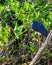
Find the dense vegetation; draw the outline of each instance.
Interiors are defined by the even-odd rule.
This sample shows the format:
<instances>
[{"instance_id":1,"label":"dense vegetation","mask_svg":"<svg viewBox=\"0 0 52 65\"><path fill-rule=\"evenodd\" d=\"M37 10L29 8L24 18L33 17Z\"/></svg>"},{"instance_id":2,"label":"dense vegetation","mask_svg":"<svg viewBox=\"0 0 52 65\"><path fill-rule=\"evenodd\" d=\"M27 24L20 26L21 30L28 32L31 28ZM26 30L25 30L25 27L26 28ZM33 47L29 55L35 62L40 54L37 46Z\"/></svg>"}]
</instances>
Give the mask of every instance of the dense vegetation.
<instances>
[{"instance_id":1,"label":"dense vegetation","mask_svg":"<svg viewBox=\"0 0 52 65\"><path fill-rule=\"evenodd\" d=\"M31 28L31 23L33 19L41 22L45 27L48 31L49 32L52 28L52 6L51 2L48 1L50 0L3 0L5 1L1 0L0 1L0 52L4 47L4 52L2 52L2 54L0 56L0 65L4 64L5 65L21 65L19 64L23 65L23 63L26 63L28 65L33 58L37 52L41 45L41 43L45 41L45 37L39 33L36 33L36 31L33 31ZM47 64L48 65L50 61L50 64L52 64L52 45L49 45L43 52L41 57L40 60L37 65L43 65ZM6 44L10 44L8 46L7 45L5 49L5 46Z\"/></svg>"}]
</instances>

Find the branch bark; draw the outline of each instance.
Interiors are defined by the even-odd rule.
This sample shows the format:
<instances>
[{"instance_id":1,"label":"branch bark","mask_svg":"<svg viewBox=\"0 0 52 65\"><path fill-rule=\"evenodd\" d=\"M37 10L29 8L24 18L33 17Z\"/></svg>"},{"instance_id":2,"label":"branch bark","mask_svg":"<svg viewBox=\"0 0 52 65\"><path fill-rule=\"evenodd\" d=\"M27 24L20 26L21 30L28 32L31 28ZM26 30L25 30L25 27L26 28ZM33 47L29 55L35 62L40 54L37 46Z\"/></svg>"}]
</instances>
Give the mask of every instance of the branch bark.
<instances>
[{"instance_id":1,"label":"branch bark","mask_svg":"<svg viewBox=\"0 0 52 65\"><path fill-rule=\"evenodd\" d=\"M46 47L49 43L51 39L52 35L52 30L51 30L46 39L44 44L42 44L40 48L39 49L39 50L35 56L34 58L29 65L36 65L37 60L39 59L42 53L42 52Z\"/></svg>"}]
</instances>

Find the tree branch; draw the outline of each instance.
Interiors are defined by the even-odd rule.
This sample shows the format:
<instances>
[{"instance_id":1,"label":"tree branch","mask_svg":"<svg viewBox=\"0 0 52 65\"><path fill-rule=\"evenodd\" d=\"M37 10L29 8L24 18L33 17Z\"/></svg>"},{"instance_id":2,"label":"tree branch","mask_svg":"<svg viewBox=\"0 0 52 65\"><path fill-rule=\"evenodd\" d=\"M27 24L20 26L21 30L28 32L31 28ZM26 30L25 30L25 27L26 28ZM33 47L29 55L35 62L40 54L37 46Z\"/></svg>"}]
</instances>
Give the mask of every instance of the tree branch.
<instances>
[{"instance_id":1,"label":"tree branch","mask_svg":"<svg viewBox=\"0 0 52 65\"><path fill-rule=\"evenodd\" d=\"M37 60L39 59L41 55L43 50L45 49L43 48L47 48L46 47L49 43L51 39L52 35L52 30L51 30L46 39L44 44L42 44L40 48L39 49L39 50L35 56L34 58L29 65L36 65Z\"/></svg>"}]
</instances>

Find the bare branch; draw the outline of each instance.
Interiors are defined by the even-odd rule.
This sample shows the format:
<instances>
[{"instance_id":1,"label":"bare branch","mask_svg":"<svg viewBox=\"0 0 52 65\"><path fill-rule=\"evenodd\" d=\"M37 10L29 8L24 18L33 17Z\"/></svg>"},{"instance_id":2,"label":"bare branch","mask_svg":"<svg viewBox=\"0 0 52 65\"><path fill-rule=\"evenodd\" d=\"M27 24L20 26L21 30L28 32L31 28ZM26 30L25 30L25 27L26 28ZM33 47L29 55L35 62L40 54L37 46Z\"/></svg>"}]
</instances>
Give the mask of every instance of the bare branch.
<instances>
[{"instance_id":1,"label":"bare branch","mask_svg":"<svg viewBox=\"0 0 52 65\"><path fill-rule=\"evenodd\" d=\"M35 56L34 58L29 65L36 65L37 60L39 59L42 53L42 52L46 47L49 43L51 39L52 35L52 30L51 30L46 39L44 44L42 44L40 48L39 49L39 50Z\"/></svg>"}]
</instances>

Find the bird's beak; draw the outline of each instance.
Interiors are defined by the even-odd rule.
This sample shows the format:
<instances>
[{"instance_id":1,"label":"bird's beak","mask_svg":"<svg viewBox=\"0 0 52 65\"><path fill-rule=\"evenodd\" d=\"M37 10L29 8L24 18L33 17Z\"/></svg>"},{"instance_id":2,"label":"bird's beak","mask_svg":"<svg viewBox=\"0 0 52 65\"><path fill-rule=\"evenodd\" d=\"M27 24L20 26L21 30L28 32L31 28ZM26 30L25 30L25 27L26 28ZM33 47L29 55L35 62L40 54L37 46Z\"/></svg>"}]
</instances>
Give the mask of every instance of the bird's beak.
<instances>
[{"instance_id":1,"label":"bird's beak","mask_svg":"<svg viewBox=\"0 0 52 65\"><path fill-rule=\"evenodd\" d=\"M32 26L33 22L30 22L30 26Z\"/></svg>"},{"instance_id":2,"label":"bird's beak","mask_svg":"<svg viewBox=\"0 0 52 65\"><path fill-rule=\"evenodd\" d=\"M33 22L31 22L29 23L31 30L32 31L33 31L32 26Z\"/></svg>"}]
</instances>

